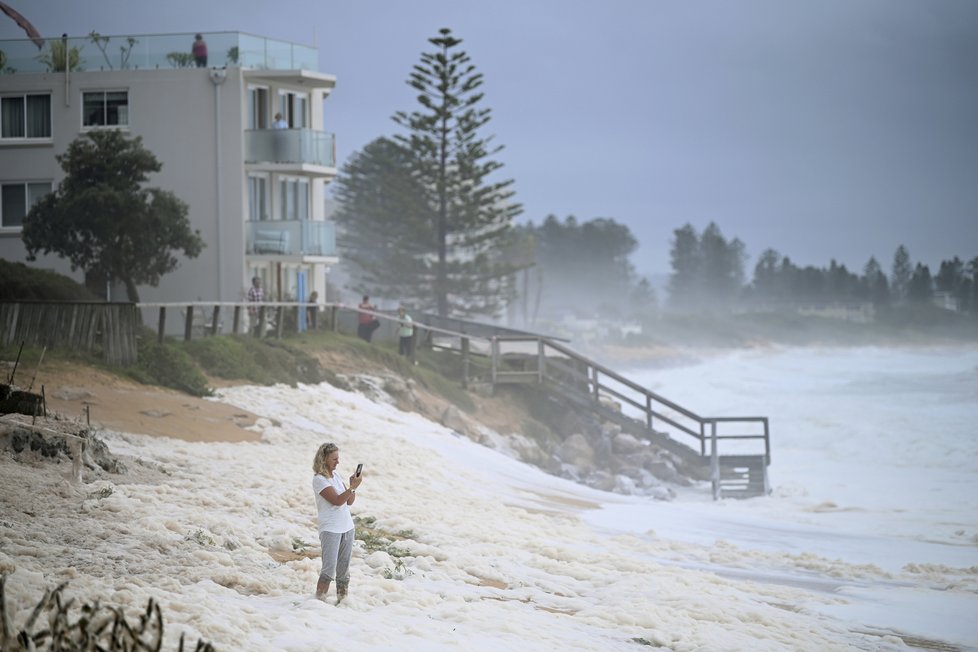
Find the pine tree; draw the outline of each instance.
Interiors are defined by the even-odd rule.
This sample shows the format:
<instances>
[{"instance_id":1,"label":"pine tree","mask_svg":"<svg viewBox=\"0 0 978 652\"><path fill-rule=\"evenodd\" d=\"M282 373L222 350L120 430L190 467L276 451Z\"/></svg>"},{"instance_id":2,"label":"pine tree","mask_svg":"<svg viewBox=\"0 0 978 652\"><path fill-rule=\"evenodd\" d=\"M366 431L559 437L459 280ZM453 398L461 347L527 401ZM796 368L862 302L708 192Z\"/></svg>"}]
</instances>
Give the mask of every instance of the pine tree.
<instances>
[{"instance_id":1,"label":"pine tree","mask_svg":"<svg viewBox=\"0 0 978 652\"><path fill-rule=\"evenodd\" d=\"M890 288L885 274L875 257L871 257L864 267L862 281L867 293L869 299L873 304L877 308L887 305L890 299Z\"/></svg>"},{"instance_id":2,"label":"pine tree","mask_svg":"<svg viewBox=\"0 0 978 652\"><path fill-rule=\"evenodd\" d=\"M909 253L905 246L901 245L895 251L891 273L890 282L892 294L897 303L906 300L910 281L913 273L913 269Z\"/></svg>"},{"instance_id":3,"label":"pine tree","mask_svg":"<svg viewBox=\"0 0 978 652\"><path fill-rule=\"evenodd\" d=\"M927 303L931 301L933 297L933 283L931 274L928 266L918 263L908 284L907 289L907 299L912 302L917 303Z\"/></svg>"},{"instance_id":4,"label":"pine tree","mask_svg":"<svg viewBox=\"0 0 978 652\"><path fill-rule=\"evenodd\" d=\"M433 271L430 258L436 243L431 230L425 190L410 173L410 153L390 139L378 138L353 155L344 166L335 184L335 194L339 207L335 219L338 225L338 245L342 249L344 265L349 265L354 289L360 294L396 298L401 301L423 305L433 303Z\"/></svg>"},{"instance_id":5,"label":"pine tree","mask_svg":"<svg viewBox=\"0 0 978 652\"><path fill-rule=\"evenodd\" d=\"M513 297L512 266L500 259L500 250L506 246L512 221L522 210L513 200L512 180L493 181L489 178L503 166L491 158L503 148L492 143L493 138L480 136L480 132L490 120L491 108L481 108L483 77L470 62L469 54L457 49L462 42L446 28L429 41L436 51L422 53L420 63L415 66L407 83L418 92L417 99L421 108L410 113L397 111L393 120L408 131L395 137L403 149L410 153L409 171L426 193L430 221L428 227L433 233L433 300L440 316L456 313L495 315Z\"/></svg>"},{"instance_id":6,"label":"pine tree","mask_svg":"<svg viewBox=\"0 0 978 652\"><path fill-rule=\"evenodd\" d=\"M671 305L676 308L683 309L691 309L698 306L700 298L701 261L699 236L696 230L691 224L687 223L681 228L674 230L674 236L670 254L672 270L668 283L669 299Z\"/></svg>"}]
</instances>

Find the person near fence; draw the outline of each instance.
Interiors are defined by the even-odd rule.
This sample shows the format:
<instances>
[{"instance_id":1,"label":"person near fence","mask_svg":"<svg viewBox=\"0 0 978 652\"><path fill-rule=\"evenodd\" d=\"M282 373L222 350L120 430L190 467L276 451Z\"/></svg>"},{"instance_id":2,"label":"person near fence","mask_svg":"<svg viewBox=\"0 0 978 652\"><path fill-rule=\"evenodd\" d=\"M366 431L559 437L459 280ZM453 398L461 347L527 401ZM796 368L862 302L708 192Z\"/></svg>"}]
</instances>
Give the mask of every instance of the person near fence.
<instances>
[{"instance_id":1,"label":"person near fence","mask_svg":"<svg viewBox=\"0 0 978 652\"><path fill-rule=\"evenodd\" d=\"M358 306L358 317L357 336L367 342L371 342L372 336L375 331L380 325L380 321L373 315L366 311L376 311L377 307L369 303L369 295L363 295L361 303Z\"/></svg>"},{"instance_id":2,"label":"person near fence","mask_svg":"<svg viewBox=\"0 0 978 652\"><path fill-rule=\"evenodd\" d=\"M312 329L318 328L318 319L317 319L319 307L318 305L315 305L307 307L307 328ZM318 292L314 290L311 293L308 299L307 303L314 304L318 304Z\"/></svg>"},{"instance_id":3,"label":"person near fence","mask_svg":"<svg viewBox=\"0 0 978 652\"><path fill-rule=\"evenodd\" d=\"M413 353L414 331L413 320L406 310L405 305L398 308L399 327L398 331L399 339L399 354L411 358Z\"/></svg>"},{"instance_id":4,"label":"person near fence","mask_svg":"<svg viewBox=\"0 0 978 652\"><path fill-rule=\"evenodd\" d=\"M247 298L250 305L248 310L250 321L253 331L256 336L260 336L260 321L259 316L260 310L258 305L264 301L264 292L261 286L261 279L256 275L252 280L252 287L248 289Z\"/></svg>"},{"instance_id":5,"label":"person near fence","mask_svg":"<svg viewBox=\"0 0 978 652\"><path fill-rule=\"evenodd\" d=\"M316 597L323 601L332 581L336 582L337 605L347 596L350 577L349 568L355 534L355 527L349 507L356 501L356 491L362 481L362 476L350 475L348 489L336 469L339 463L339 450L335 443L323 443L315 454L313 465L314 476L312 482L318 514L318 530L322 551L322 566L316 588Z\"/></svg>"}]
</instances>

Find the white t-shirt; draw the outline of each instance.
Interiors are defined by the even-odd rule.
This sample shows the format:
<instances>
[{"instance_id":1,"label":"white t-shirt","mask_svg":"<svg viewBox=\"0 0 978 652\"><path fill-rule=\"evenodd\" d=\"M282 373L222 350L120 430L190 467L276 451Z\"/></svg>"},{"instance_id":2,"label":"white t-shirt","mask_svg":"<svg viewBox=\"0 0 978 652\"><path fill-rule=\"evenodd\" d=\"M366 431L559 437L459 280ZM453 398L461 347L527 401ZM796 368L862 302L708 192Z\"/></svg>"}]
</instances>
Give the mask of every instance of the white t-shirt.
<instances>
[{"instance_id":1,"label":"white t-shirt","mask_svg":"<svg viewBox=\"0 0 978 652\"><path fill-rule=\"evenodd\" d=\"M346 489L341 476L334 470L332 478L328 478L320 474L315 474L312 483L318 511L318 530L323 531L342 534L354 528L354 523L348 506L345 502L339 506L333 505L322 496L321 492L328 486L332 486L338 495L343 493Z\"/></svg>"}]
</instances>

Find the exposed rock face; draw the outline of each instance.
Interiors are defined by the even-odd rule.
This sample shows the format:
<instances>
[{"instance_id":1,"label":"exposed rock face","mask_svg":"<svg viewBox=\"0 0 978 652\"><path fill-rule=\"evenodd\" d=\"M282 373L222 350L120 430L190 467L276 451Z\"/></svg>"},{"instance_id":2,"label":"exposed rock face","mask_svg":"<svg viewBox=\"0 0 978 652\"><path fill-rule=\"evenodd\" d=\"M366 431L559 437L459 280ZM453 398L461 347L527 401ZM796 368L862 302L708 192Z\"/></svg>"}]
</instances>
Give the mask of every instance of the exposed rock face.
<instances>
[{"instance_id":1,"label":"exposed rock face","mask_svg":"<svg viewBox=\"0 0 978 652\"><path fill-rule=\"evenodd\" d=\"M30 419L23 420L7 417L0 420L0 447L18 454L32 452L48 458L71 461L93 469L97 467L109 473L117 474L126 472L126 466L112 455L104 442L96 437L92 429L76 423L50 418L39 418L32 424Z\"/></svg>"}]
</instances>

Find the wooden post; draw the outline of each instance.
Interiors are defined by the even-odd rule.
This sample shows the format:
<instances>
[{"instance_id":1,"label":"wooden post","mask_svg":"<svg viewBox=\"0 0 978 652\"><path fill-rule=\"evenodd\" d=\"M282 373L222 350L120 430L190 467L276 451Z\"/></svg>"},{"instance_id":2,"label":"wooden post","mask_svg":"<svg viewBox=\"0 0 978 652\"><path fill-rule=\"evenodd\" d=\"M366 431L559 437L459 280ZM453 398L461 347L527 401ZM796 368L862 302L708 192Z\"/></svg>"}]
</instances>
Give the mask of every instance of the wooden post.
<instances>
[{"instance_id":1,"label":"wooden post","mask_svg":"<svg viewBox=\"0 0 978 652\"><path fill-rule=\"evenodd\" d=\"M595 402L599 402L599 382L598 371L596 367L592 367L592 379L593 395Z\"/></svg>"},{"instance_id":2,"label":"wooden post","mask_svg":"<svg viewBox=\"0 0 978 652\"><path fill-rule=\"evenodd\" d=\"M166 315L166 306L160 306L159 310L158 329L157 340L159 344L162 344L164 336L164 331Z\"/></svg>"},{"instance_id":3,"label":"wooden post","mask_svg":"<svg viewBox=\"0 0 978 652\"><path fill-rule=\"evenodd\" d=\"M330 307L330 328L332 332L338 332L338 307L334 305Z\"/></svg>"},{"instance_id":4,"label":"wooden post","mask_svg":"<svg viewBox=\"0 0 978 652\"><path fill-rule=\"evenodd\" d=\"M713 493L713 499L718 500L721 494L720 487L720 475L719 460L717 444L717 425L715 421L711 421L711 474Z\"/></svg>"},{"instance_id":5,"label":"wooden post","mask_svg":"<svg viewBox=\"0 0 978 652\"><path fill-rule=\"evenodd\" d=\"M265 306L261 305L259 308L258 319L258 327L255 331L255 337L261 338L264 333L266 322L266 315Z\"/></svg>"},{"instance_id":6,"label":"wooden post","mask_svg":"<svg viewBox=\"0 0 978 652\"><path fill-rule=\"evenodd\" d=\"M241 312L241 306L235 304L233 314L232 335L237 335L239 331Z\"/></svg>"},{"instance_id":7,"label":"wooden post","mask_svg":"<svg viewBox=\"0 0 978 652\"><path fill-rule=\"evenodd\" d=\"M499 343L494 335L491 339L491 380L494 387L497 380L497 373L499 353Z\"/></svg>"},{"instance_id":8,"label":"wooden post","mask_svg":"<svg viewBox=\"0 0 978 652\"><path fill-rule=\"evenodd\" d=\"M538 344L538 383L542 384L545 376L545 367L546 363L545 359L544 344L543 340L538 338L537 342Z\"/></svg>"},{"instance_id":9,"label":"wooden post","mask_svg":"<svg viewBox=\"0 0 978 652\"><path fill-rule=\"evenodd\" d=\"M281 339L283 330L284 316L284 306L278 306L276 310L276 338Z\"/></svg>"},{"instance_id":10,"label":"wooden post","mask_svg":"<svg viewBox=\"0 0 978 652\"><path fill-rule=\"evenodd\" d=\"M213 309L212 316L210 332L210 336L216 336L218 331L221 308L219 305L215 305Z\"/></svg>"},{"instance_id":11,"label":"wooden post","mask_svg":"<svg viewBox=\"0 0 978 652\"><path fill-rule=\"evenodd\" d=\"M469 372L470 341L468 337L463 337L461 341L462 365L463 376L462 383L463 388L467 388L468 384Z\"/></svg>"},{"instance_id":12,"label":"wooden post","mask_svg":"<svg viewBox=\"0 0 978 652\"><path fill-rule=\"evenodd\" d=\"M647 426L648 430L653 431L653 422L651 400L651 396L648 394L646 394L646 412Z\"/></svg>"},{"instance_id":13,"label":"wooden post","mask_svg":"<svg viewBox=\"0 0 978 652\"><path fill-rule=\"evenodd\" d=\"M419 337L419 329L416 324L413 330L411 340L410 350L410 354L409 358L413 365L416 363L416 354Z\"/></svg>"},{"instance_id":14,"label":"wooden post","mask_svg":"<svg viewBox=\"0 0 978 652\"><path fill-rule=\"evenodd\" d=\"M185 341L190 341L192 338L192 332L194 313L194 306L190 305L187 309L186 313L185 324L185 330L184 337Z\"/></svg>"}]
</instances>

